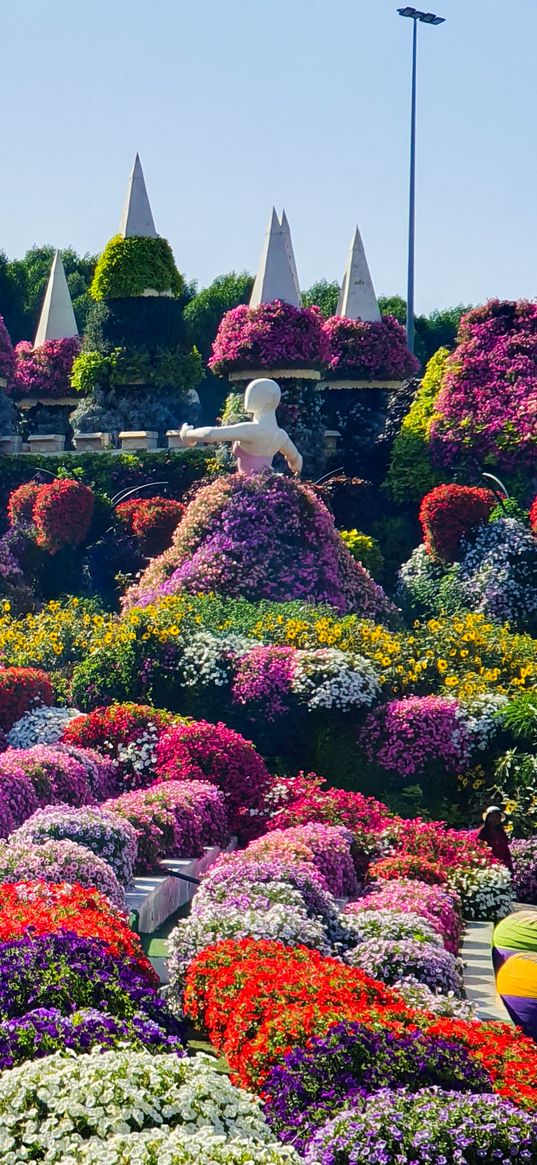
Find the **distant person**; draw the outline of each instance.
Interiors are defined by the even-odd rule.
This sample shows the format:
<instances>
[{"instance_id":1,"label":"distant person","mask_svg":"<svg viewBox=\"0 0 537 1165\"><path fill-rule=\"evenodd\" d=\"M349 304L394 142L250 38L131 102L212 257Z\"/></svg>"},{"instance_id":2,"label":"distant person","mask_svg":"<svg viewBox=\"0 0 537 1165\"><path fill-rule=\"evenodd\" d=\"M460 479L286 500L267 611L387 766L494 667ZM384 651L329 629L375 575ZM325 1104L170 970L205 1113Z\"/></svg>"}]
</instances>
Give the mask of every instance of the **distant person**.
<instances>
[{"instance_id":1,"label":"distant person","mask_svg":"<svg viewBox=\"0 0 537 1165\"><path fill-rule=\"evenodd\" d=\"M503 826L505 816L498 806L490 806L483 814L483 825L478 834L478 839L488 845L494 856L513 874L513 864L507 835Z\"/></svg>"}]
</instances>

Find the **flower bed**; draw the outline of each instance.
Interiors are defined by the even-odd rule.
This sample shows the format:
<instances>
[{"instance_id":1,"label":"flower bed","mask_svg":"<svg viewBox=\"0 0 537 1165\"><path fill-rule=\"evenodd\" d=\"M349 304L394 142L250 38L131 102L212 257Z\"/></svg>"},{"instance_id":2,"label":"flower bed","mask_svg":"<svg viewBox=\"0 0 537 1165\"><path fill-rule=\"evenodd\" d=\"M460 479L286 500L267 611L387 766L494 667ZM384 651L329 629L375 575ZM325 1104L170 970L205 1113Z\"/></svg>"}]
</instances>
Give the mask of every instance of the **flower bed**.
<instances>
[{"instance_id":1,"label":"flower bed","mask_svg":"<svg viewBox=\"0 0 537 1165\"><path fill-rule=\"evenodd\" d=\"M27 882L38 880L44 883L67 883L97 890L112 904L121 909L125 907L125 894L112 868L107 862L84 846L68 840L50 840L37 844L13 835L10 843L0 844L0 884Z\"/></svg>"},{"instance_id":2,"label":"flower bed","mask_svg":"<svg viewBox=\"0 0 537 1165\"><path fill-rule=\"evenodd\" d=\"M38 705L49 705L53 703L53 690L48 675L40 669L19 667L5 667L0 670L0 728L8 730L28 711Z\"/></svg>"},{"instance_id":3,"label":"flower bed","mask_svg":"<svg viewBox=\"0 0 537 1165\"><path fill-rule=\"evenodd\" d=\"M138 846L136 832L131 824L112 812L101 808L88 807L72 809L62 805L37 811L11 838L12 842L30 842L41 844L49 840L66 840L73 841L105 860L123 886L128 886L132 879Z\"/></svg>"}]
</instances>

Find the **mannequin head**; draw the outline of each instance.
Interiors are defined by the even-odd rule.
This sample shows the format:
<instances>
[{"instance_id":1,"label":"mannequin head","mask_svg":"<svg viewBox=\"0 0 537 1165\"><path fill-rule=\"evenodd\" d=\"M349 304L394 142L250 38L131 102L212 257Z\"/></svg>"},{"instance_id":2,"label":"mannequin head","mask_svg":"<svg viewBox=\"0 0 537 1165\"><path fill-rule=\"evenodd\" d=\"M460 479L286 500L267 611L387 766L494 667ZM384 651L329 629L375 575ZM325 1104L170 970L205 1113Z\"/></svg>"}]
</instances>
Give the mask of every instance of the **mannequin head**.
<instances>
[{"instance_id":1,"label":"mannequin head","mask_svg":"<svg viewBox=\"0 0 537 1165\"><path fill-rule=\"evenodd\" d=\"M256 379L249 383L246 390L244 402L245 411L255 417L271 412L275 412L280 402L281 394L279 386L274 380L268 379Z\"/></svg>"}]
</instances>

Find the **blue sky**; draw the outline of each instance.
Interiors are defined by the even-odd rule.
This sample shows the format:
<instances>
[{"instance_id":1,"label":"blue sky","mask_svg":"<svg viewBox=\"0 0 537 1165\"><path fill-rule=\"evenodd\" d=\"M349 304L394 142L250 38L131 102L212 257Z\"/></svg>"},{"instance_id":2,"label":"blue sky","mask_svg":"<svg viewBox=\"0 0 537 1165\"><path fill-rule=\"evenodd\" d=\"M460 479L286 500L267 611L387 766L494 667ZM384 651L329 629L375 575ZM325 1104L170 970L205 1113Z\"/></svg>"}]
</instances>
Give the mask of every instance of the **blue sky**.
<instances>
[{"instance_id":1,"label":"blue sky","mask_svg":"<svg viewBox=\"0 0 537 1165\"><path fill-rule=\"evenodd\" d=\"M285 205L291 225L301 283L306 288L316 277L339 278L355 222L362 231L377 293L405 291L411 22L396 16L397 0L86 0L1 0L3 49L0 82L4 163L0 189L0 248L15 257L37 242L98 252L117 228L127 178L136 149L140 152L158 232L170 239L180 270L203 285L227 270L255 270L270 207ZM536 0L439 0L435 10L448 19L444 26L420 28L417 273L416 300L419 311L489 297L537 296L537 141Z\"/></svg>"}]
</instances>

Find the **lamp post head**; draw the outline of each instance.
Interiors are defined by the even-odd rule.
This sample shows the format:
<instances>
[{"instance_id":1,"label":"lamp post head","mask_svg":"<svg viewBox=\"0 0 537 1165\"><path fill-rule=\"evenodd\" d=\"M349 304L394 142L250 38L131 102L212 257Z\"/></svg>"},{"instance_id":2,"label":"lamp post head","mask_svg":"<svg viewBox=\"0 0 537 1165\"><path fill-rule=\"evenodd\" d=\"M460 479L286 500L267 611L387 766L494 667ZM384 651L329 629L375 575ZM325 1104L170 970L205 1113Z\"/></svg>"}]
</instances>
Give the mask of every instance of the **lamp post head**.
<instances>
[{"instance_id":1,"label":"lamp post head","mask_svg":"<svg viewBox=\"0 0 537 1165\"><path fill-rule=\"evenodd\" d=\"M431 12L424 12L409 6L398 9L399 15L413 19L415 21L419 21L423 23L434 25L439 25L445 22L445 18L439 16Z\"/></svg>"}]
</instances>

